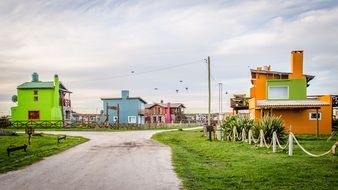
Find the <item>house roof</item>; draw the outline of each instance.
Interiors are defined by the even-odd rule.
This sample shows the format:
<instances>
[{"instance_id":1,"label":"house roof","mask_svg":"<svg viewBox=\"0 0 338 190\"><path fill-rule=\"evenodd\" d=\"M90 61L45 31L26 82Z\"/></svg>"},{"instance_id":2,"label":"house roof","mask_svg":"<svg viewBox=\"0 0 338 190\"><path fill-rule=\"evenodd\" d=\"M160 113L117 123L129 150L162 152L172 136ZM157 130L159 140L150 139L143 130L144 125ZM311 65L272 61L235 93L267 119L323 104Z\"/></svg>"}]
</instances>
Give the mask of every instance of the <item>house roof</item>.
<instances>
[{"instance_id":1,"label":"house roof","mask_svg":"<svg viewBox=\"0 0 338 190\"><path fill-rule=\"evenodd\" d=\"M130 100L137 99L141 101L145 104L147 104L147 102L145 100L140 97L128 97L127 100ZM122 98L99 98L102 100L122 100Z\"/></svg>"},{"instance_id":2,"label":"house roof","mask_svg":"<svg viewBox=\"0 0 338 190\"><path fill-rule=\"evenodd\" d=\"M328 103L317 100L257 100L257 106L262 108L318 108L322 106L327 106L330 104Z\"/></svg>"},{"instance_id":3,"label":"house roof","mask_svg":"<svg viewBox=\"0 0 338 190\"><path fill-rule=\"evenodd\" d=\"M22 84L17 87L17 89L27 89L38 88L42 88L47 89L54 88L54 83L52 82L26 82Z\"/></svg>"},{"instance_id":4,"label":"house roof","mask_svg":"<svg viewBox=\"0 0 338 190\"><path fill-rule=\"evenodd\" d=\"M156 105L158 105L162 107L167 107L167 103L156 103L152 104L147 104L146 103L145 108L150 108ZM184 108L187 108L181 103L170 103L170 107L175 108L177 108L181 106Z\"/></svg>"},{"instance_id":5,"label":"house roof","mask_svg":"<svg viewBox=\"0 0 338 190\"><path fill-rule=\"evenodd\" d=\"M54 82L50 81L46 82L37 81L39 82L26 82L18 86L17 89L53 89L54 87ZM60 90L70 93L72 93L63 85L60 81Z\"/></svg>"},{"instance_id":6,"label":"house roof","mask_svg":"<svg viewBox=\"0 0 338 190\"><path fill-rule=\"evenodd\" d=\"M251 73L267 74L278 75L283 76L287 76L287 77L292 73L287 72L271 71L266 70L262 70L250 69ZM307 82L312 81L310 80L314 79L315 76L311 75L305 75L304 73L304 75L306 78Z\"/></svg>"}]
</instances>

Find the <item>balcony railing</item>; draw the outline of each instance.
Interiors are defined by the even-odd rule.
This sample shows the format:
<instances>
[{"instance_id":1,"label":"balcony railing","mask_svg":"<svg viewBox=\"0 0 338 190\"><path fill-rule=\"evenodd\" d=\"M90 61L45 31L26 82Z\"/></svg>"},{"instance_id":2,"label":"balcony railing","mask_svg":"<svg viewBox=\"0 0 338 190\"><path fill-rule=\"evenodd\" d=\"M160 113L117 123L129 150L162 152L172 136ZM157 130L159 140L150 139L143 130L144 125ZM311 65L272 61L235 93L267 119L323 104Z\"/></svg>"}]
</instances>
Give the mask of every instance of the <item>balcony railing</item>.
<instances>
[{"instance_id":1,"label":"balcony railing","mask_svg":"<svg viewBox=\"0 0 338 190\"><path fill-rule=\"evenodd\" d=\"M71 107L71 100L69 99L61 99L61 105L64 107Z\"/></svg>"},{"instance_id":2,"label":"balcony railing","mask_svg":"<svg viewBox=\"0 0 338 190\"><path fill-rule=\"evenodd\" d=\"M238 109L248 109L249 107L248 99L246 98L241 99L231 98L230 101L231 104L231 108Z\"/></svg>"}]
</instances>

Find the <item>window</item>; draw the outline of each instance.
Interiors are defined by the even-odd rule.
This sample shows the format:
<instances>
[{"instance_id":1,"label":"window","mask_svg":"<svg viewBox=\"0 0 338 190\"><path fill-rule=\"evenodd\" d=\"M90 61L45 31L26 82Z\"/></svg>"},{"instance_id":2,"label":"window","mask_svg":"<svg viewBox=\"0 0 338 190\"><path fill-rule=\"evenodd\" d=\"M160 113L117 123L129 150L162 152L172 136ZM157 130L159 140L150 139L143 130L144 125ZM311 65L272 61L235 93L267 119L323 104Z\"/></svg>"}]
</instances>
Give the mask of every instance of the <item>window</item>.
<instances>
[{"instance_id":1,"label":"window","mask_svg":"<svg viewBox=\"0 0 338 190\"><path fill-rule=\"evenodd\" d=\"M288 86L269 86L268 89L268 99L288 99L289 97L289 90Z\"/></svg>"},{"instance_id":2,"label":"window","mask_svg":"<svg viewBox=\"0 0 338 190\"><path fill-rule=\"evenodd\" d=\"M34 95L38 95L38 90L34 90L33 93L34 91Z\"/></svg>"},{"instance_id":3,"label":"window","mask_svg":"<svg viewBox=\"0 0 338 190\"><path fill-rule=\"evenodd\" d=\"M136 123L136 116L128 116L128 123Z\"/></svg>"},{"instance_id":4,"label":"window","mask_svg":"<svg viewBox=\"0 0 338 190\"><path fill-rule=\"evenodd\" d=\"M66 113L66 119L69 120L70 118L70 111L68 111L64 112Z\"/></svg>"},{"instance_id":5,"label":"window","mask_svg":"<svg viewBox=\"0 0 338 190\"><path fill-rule=\"evenodd\" d=\"M310 112L309 115L309 119L312 120L317 120L317 116L318 118L318 120L321 120L321 112L318 112L318 115L317 114L317 112Z\"/></svg>"},{"instance_id":6,"label":"window","mask_svg":"<svg viewBox=\"0 0 338 190\"><path fill-rule=\"evenodd\" d=\"M40 119L39 115L39 111L28 111L28 119L31 119L29 120L34 119Z\"/></svg>"},{"instance_id":7,"label":"window","mask_svg":"<svg viewBox=\"0 0 338 190\"><path fill-rule=\"evenodd\" d=\"M38 101L38 96L34 96L33 99L34 101Z\"/></svg>"}]
</instances>

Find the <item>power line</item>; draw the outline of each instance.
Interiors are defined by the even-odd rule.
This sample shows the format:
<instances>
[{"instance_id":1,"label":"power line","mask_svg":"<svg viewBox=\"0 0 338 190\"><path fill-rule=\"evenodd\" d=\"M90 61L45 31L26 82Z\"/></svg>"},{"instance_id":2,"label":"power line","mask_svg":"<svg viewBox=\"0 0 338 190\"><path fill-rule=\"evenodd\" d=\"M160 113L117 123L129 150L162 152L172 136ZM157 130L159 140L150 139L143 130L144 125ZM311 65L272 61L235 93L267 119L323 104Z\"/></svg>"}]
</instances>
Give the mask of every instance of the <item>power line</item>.
<instances>
[{"instance_id":1,"label":"power line","mask_svg":"<svg viewBox=\"0 0 338 190\"><path fill-rule=\"evenodd\" d=\"M80 82L88 82L104 80L112 79L117 78L131 77L132 76L145 74L162 71L165 70L177 68L182 67L196 63L202 61L203 59L199 60L197 60L181 64L174 65L151 70L139 72L134 71L134 70L127 74L115 75L107 77L100 78L94 79L85 80L71 81L67 81L71 83Z\"/></svg>"}]
</instances>

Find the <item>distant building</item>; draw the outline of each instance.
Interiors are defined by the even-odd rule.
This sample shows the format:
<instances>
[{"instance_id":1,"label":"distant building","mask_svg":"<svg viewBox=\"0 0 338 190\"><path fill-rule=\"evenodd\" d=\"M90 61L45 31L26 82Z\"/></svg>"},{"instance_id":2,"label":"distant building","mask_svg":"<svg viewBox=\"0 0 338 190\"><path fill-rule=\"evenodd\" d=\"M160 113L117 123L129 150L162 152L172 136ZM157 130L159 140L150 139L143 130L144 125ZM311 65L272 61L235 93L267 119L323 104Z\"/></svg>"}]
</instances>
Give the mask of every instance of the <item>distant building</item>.
<instances>
[{"instance_id":1,"label":"distant building","mask_svg":"<svg viewBox=\"0 0 338 190\"><path fill-rule=\"evenodd\" d=\"M73 114L72 112L72 123L91 124L89 123L99 123L102 116L101 114L88 114L78 113L74 112Z\"/></svg>"},{"instance_id":2,"label":"distant building","mask_svg":"<svg viewBox=\"0 0 338 190\"><path fill-rule=\"evenodd\" d=\"M110 123L132 124L144 124L144 106L147 102L141 98L139 97L129 97L129 91L127 90L122 90L120 98L100 98L103 102L103 112L106 116L106 121Z\"/></svg>"},{"instance_id":3,"label":"distant building","mask_svg":"<svg viewBox=\"0 0 338 190\"><path fill-rule=\"evenodd\" d=\"M145 107L145 119L146 123L166 123L179 122L185 119L184 112L185 106L181 103L154 103L152 104L146 104Z\"/></svg>"},{"instance_id":4,"label":"distant building","mask_svg":"<svg viewBox=\"0 0 338 190\"><path fill-rule=\"evenodd\" d=\"M315 77L313 76L303 74L303 50L291 51L291 73L283 72L271 71L270 66L260 67L256 69L251 69L251 80L252 86L250 90L249 110L251 117L258 120L265 116L280 116L283 120L286 126L286 130L287 132L291 126L292 132L298 134L327 134L331 133L332 125L332 95L307 96L307 87L309 86L309 82Z\"/></svg>"},{"instance_id":5,"label":"distant building","mask_svg":"<svg viewBox=\"0 0 338 190\"><path fill-rule=\"evenodd\" d=\"M11 108L11 113L12 121L57 121L70 122L71 116L71 107L70 92L62 83L59 79L58 75L55 75L53 81L44 82L40 81L37 73L33 73L31 82L26 82L22 84L17 87L17 95L12 96L12 100L17 103L17 106Z\"/></svg>"}]
</instances>

